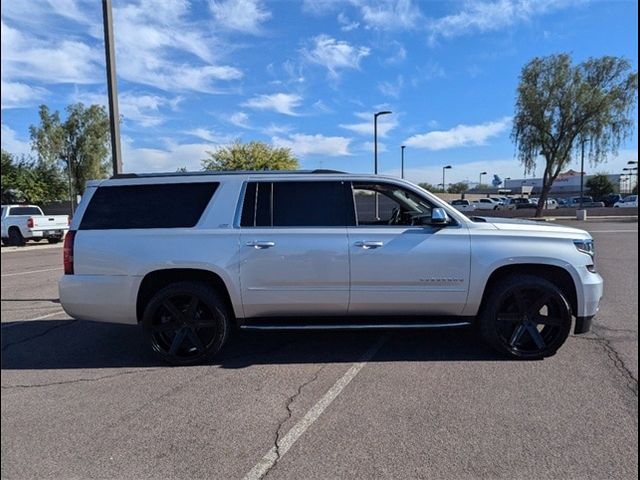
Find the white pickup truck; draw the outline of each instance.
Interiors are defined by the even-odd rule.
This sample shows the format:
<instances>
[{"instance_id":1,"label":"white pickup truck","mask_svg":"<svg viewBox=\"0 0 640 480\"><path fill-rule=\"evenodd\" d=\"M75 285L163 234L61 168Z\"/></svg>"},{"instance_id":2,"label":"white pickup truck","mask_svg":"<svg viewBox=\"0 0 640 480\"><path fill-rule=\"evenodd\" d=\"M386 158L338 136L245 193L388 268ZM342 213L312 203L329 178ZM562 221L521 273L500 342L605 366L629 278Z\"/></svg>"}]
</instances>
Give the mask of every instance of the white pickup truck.
<instances>
[{"instance_id":1,"label":"white pickup truck","mask_svg":"<svg viewBox=\"0 0 640 480\"><path fill-rule=\"evenodd\" d=\"M66 215L44 215L40 207L33 205L3 205L1 216L1 234L3 246L23 246L27 240L32 240L39 241L43 239L47 239L49 243L59 243L69 228L69 217Z\"/></svg>"}]
</instances>

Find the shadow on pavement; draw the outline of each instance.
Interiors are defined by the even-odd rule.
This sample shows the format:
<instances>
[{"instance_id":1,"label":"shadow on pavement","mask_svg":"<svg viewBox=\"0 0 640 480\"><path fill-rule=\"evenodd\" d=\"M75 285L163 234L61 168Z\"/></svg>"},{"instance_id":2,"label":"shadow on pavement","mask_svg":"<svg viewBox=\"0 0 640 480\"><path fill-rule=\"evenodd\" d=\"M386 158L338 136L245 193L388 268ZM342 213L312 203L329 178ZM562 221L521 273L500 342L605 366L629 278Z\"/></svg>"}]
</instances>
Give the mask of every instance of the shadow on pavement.
<instances>
[{"instance_id":1,"label":"shadow on pavement","mask_svg":"<svg viewBox=\"0 0 640 480\"><path fill-rule=\"evenodd\" d=\"M381 335L387 335L388 339L372 361L381 362L470 361L505 361L504 357L496 354L483 344L473 329L453 329L449 330L430 330L378 332L246 332L236 331L220 355L209 363L224 368L237 369L259 364L276 364L358 362L361 357ZM165 366L151 352L139 327L72 320L55 321L6 322L2 324L2 370L43 369L64 369Z\"/></svg>"}]
</instances>

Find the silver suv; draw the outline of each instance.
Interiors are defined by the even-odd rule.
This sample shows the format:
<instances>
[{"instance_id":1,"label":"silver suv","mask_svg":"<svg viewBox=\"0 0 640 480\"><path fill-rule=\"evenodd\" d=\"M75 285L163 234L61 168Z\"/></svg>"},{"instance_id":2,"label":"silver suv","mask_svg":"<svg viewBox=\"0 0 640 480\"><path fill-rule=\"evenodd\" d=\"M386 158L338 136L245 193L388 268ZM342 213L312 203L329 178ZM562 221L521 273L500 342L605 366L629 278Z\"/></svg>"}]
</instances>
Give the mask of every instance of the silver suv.
<instances>
[{"instance_id":1,"label":"silver suv","mask_svg":"<svg viewBox=\"0 0 640 480\"><path fill-rule=\"evenodd\" d=\"M435 328L477 325L483 338L498 351L516 358L531 359L553 355L566 339L575 317L575 333L587 332L603 292L602 279L595 270L593 240L586 231L561 226L503 219L469 218L422 188L395 178L322 171L314 172L159 174L132 174L89 183L64 244L64 274L59 283L61 303L68 314L79 319L142 325L154 352L173 364L196 364L220 351L233 327L264 330L398 328Z\"/></svg>"}]
</instances>

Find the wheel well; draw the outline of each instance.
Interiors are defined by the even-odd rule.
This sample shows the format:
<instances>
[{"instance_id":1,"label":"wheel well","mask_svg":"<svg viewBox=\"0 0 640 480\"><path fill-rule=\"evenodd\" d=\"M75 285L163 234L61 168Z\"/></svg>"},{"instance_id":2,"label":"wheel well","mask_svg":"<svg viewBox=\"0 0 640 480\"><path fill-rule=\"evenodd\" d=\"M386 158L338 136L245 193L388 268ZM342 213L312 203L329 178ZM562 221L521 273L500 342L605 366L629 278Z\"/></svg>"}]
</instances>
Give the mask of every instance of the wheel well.
<instances>
[{"instance_id":1,"label":"wheel well","mask_svg":"<svg viewBox=\"0 0 640 480\"><path fill-rule=\"evenodd\" d=\"M577 315L577 296L575 284L569 272L563 268L551 265L529 264L518 264L500 267L493 272L486 283L480 309L481 313L487 299L494 286L505 277L515 274L524 274L538 276L547 280L554 284L563 292L567 299L571 308L573 315Z\"/></svg>"},{"instance_id":2,"label":"wheel well","mask_svg":"<svg viewBox=\"0 0 640 480\"><path fill-rule=\"evenodd\" d=\"M137 320L140 322L146 306L156 292L160 289L172 283L183 281L195 281L205 283L212 286L215 290L221 294L228 307L230 312L234 311L228 290L224 282L220 276L208 270L192 269L164 269L148 273L143 279L139 287L136 306Z\"/></svg>"}]
</instances>

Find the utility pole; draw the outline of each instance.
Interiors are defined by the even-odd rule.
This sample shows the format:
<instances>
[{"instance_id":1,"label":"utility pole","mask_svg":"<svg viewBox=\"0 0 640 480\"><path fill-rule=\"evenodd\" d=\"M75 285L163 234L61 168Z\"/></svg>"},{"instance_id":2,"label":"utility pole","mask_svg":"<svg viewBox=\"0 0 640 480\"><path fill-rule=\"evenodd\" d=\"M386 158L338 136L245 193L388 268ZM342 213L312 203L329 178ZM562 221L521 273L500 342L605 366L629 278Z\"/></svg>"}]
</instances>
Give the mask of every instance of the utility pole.
<instances>
[{"instance_id":1,"label":"utility pole","mask_svg":"<svg viewBox=\"0 0 640 480\"><path fill-rule=\"evenodd\" d=\"M106 62L110 127L111 149L114 176L123 172L122 163L119 122L117 87L115 60L115 48L113 30L112 3L111 0L102 0L104 29L105 49Z\"/></svg>"}]
</instances>

